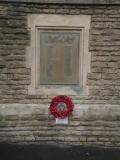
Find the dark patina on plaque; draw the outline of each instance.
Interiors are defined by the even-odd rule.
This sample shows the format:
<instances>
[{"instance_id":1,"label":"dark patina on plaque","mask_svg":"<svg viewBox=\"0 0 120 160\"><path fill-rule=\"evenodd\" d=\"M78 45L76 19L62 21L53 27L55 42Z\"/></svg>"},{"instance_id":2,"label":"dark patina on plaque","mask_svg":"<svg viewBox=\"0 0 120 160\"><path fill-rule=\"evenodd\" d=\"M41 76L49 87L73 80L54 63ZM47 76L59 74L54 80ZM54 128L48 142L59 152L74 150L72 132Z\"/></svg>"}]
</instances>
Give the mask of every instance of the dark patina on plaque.
<instances>
[{"instance_id":1,"label":"dark patina on plaque","mask_svg":"<svg viewBox=\"0 0 120 160\"><path fill-rule=\"evenodd\" d=\"M57 85L62 84L62 85L78 84L79 82L79 54L80 36L80 32L70 31L65 31L57 30L51 31L47 30L45 31L41 31L40 34L40 79L40 84L43 85Z\"/></svg>"}]
</instances>

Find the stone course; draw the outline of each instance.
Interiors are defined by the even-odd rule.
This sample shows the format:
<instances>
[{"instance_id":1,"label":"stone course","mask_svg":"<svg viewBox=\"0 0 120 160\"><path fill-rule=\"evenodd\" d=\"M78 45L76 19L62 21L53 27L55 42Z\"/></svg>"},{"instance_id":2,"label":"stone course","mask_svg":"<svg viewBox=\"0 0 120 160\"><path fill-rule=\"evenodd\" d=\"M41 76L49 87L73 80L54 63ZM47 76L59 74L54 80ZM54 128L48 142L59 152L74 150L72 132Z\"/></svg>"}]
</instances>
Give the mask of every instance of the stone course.
<instances>
[{"instance_id":1,"label":"stone course","mask_svg":"<svg viewBox=\"0 0 120 160\"><path fill-rule=\"evenodd\" d=\"M33 3L38 3L53 4L84 4L89 5L87 4L98 5L98 4L101 5L102 4L107 5L112 4L113 5L120 4L120 1L118 0L96 0L98 1L94 0L33 0L35 1L31 0L2 0L0 1L7 2L17 2L22 3L20 2Z\"/></svg>"},{"instance_id":2,"label":"stone course","mask_svg":"<svg viewBox=\"0 0 120 160\"><path fill-rule=\"evenodd\" d=\"M46 144L51 143L61 143L77 145L93 145L108 146L115 147L113 146L119 147L120 143L120 134L119 136L120 128L120 114L119 116L120 109L119 105L96 105L92 104L88 106L89 105L76 105L76 108L72 116L69 120L69 125L59 125L55 124L54 116L49 115L48 107L50 106L48 104L44 105L40 104L2 104L0 107L0 114L1 112L0 120L0 142L19 143L25 143L23 144L30 143L42 143Z\"/></svg>"},{"instance_id":3,"label":"stone course","mask_svg":"<svg viewBox=\"0 0 120 160\"><path fill-rule=\"evenodd\" d=\"M56 142L74 144L92 145L113 146L120 147L120 109L119 111L120 103L120 30L120 6L105 5L101 6L99 5L95 6L83 5L55 5L24 3L2 3L0 5L0 142L29 143L51 143ZM87 84L89 87L89 96L71 96L76 106L75 111L79 113L80 108L83 104L91 108L88 111L87 107L82 107L87 119L81 114L73 114L70 120L70 125L66 126L56 126L53 117L49 117L48 108L50 102L53 96L43 95L28 95L28 86L31 81L30 77L31 71L26 64L26 49L30 44L30 31L27 25L27 18L28 14L42 14L40 13L51 14L80 14L91 15L90 43L89 50L91 53L91 71L87 76ZM6 112L3 112L4 106L7 107ZM104 110L104 109L107 103L108 107ZM41 105L45 107L40 108ZM101 105L101 107L97 106Z\"/></svg>"}]
</instances>

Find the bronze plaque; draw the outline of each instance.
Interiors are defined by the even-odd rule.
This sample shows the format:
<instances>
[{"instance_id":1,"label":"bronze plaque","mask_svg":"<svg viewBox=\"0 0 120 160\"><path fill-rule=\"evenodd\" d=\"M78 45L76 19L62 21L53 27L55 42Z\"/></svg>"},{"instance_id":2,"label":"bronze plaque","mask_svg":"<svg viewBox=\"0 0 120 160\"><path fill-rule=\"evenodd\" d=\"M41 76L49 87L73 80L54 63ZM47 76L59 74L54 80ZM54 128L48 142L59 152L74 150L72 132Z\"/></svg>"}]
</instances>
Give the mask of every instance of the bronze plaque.
<instances>
[{"instance_id":1,"label":"bronze plaque","mask_svg":"<svg viewBox=\"0 0 120 160\"><path fill-rule=\"evenodd\" d=\"M48 30L44 31L41 31L40 34L40 84L43 85L55 85L59 84L63 85L77 84L79 83L79 58L80 32L70 31L65 31L55 30L53 31Z\"/></svg>"}]
</instances>

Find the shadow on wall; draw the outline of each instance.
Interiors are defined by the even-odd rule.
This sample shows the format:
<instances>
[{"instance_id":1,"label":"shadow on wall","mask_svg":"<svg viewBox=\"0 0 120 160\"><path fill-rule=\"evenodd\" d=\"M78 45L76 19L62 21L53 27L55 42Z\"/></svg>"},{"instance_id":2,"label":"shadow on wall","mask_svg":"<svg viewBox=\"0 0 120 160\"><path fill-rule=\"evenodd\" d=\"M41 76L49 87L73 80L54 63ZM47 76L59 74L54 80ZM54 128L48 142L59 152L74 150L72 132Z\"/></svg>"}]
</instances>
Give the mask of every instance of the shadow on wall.
<instances>
[{"instance_id":1,"label":"shadow on wall","mask_svg":"<svg viewBox=\"0 0 120 160\"><path fill-rule=\"evenodd\" d=\"M101 148L91 147L73 146L68 146L62 145L60 146L56 145L57 146L49 145L22 145L4 144L0 144L0 159L3 160L120 160L120 147L119 149L115 148Z\"/></svg>"}]
</instances>

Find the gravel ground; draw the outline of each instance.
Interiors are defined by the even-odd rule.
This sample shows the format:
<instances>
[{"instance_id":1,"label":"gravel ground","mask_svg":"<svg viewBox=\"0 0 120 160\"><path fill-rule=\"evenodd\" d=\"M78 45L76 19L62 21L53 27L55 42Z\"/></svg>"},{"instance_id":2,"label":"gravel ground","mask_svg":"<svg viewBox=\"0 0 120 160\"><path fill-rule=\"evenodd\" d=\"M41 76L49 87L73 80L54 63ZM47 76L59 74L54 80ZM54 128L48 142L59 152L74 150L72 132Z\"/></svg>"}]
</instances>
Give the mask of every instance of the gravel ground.
<instances>
[{"instance_id":1,"label":"gravel ground","mask_svg":"<svg viewBox=\"0 0 120 160\"><path fill-rule=\"evenodd\" d=\"M115 148L103 148L76 146L65 146L41 145L20 145L0 144L0 160L120 160L120 147L119 149Z\"/></svg>"}]
</instances>

